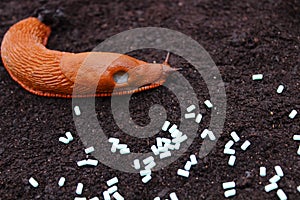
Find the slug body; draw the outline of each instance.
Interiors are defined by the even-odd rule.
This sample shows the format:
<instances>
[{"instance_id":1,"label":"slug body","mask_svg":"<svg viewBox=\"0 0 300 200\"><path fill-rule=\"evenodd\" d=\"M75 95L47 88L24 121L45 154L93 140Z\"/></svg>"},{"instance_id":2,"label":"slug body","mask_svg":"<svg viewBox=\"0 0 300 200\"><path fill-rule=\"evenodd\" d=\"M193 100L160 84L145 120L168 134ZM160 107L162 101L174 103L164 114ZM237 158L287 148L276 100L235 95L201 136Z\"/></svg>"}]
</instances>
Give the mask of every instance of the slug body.
<instances>
[{"instance_id":1,"label":"slug body","mask_svg":"<svg viewBox=\"0 0 300 200\"><path fill-rule=\"evenodd\" d=\"M167 63L167 61L161 64L157 64L147 63L129 56L115 53L101 52L95 52L73 53L50 50L45 47L51 31L51 29L36 18L30 17L19 22L12 26L4 36L1 47L1 56L5 67L13 79L28 91L38 95L45 96L69 98L74 97L105 96L129 94L157 87L163 84L169 72L174 71ZM76 95L73 94L73 89L76 83Z\"/></svg>"}]
</instances>

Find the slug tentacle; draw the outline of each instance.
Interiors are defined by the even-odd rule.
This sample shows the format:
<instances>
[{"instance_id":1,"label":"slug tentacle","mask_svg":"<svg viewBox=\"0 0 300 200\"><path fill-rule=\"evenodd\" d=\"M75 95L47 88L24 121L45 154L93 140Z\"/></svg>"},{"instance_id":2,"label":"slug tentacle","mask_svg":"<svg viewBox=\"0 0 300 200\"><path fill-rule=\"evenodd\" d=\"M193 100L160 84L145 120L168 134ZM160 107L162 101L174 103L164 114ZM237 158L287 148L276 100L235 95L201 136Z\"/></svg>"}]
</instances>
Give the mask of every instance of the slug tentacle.
<instances>
[{"instance_id":1,"label":"slug tentacle","mask_svg":"<svg viewBox=\"0 0 300 200\"><path fill-rule=\"evenodd\" d=\"M169 72L176 70L170 67L168 63L169 53L166 59L162 64L153 64L138 60L129 56L115 53L101 52L95 52L73 53L50 50L45 47L51 31L51 29L36 18L31 17L17 23L10 28L4 37L1 46L1 56L5 67L13 79L28 91L38 95L56 97L71 98L76 80L76 95L73 97L105 96L129 94L157 87L163 84Z\"/></svg>"}]
</instances>

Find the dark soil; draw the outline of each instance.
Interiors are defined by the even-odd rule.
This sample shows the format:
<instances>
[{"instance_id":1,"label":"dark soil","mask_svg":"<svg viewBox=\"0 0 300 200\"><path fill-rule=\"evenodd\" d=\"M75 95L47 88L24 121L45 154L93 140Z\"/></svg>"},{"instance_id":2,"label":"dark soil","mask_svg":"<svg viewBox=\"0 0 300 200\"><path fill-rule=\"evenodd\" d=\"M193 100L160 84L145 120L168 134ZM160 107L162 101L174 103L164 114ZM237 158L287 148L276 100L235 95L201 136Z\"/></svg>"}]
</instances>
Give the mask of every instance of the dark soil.
<instances>
[{"instance_id":1,"label":"dark soil","mask_svg":"<svg viewBox=\"0 0 300 200\"><path fill-rule=\"evenodd\" d=\"M285 173L279 185L292 200L300 199L300 193L295 189L300 183L300 157L296 154L299 144L292 140L292 135L300 133L300 115L292 120L287 117L293 108L300 112L300 84L299 54L300 28L300 1L296 0L258 0L245 2L237 0L229 1L204 0L200 1L102 1L48 0L32 1L13 1L3 0L0 4L0 40L11 25L27 17L42 14L52 27L52 33L47 46L51 49L75 52L89 51L95 47L98 43L115 34L132 28L153 26L167 28L179 31L193 38L207 50L219 68L226 87L227 101L227 114L223 134L213 151L193 168L188 179L177 176L176 171L183 166L189 154L198 152L197 142L190 147L188 152L170 166L155 173L152 180L147 184L143 184L139 175L126 173L114 170L100 163L96 168L78 168L75 162L85 157L84 147L76 133L72 112L72 99L66 99L39 97L29 93L13 81L1 63L0 64L0 199L6 200L15 199L74 199L77 182L85 183L83 196L89 197L98 196L102 199L102 193L107 187L104 182L114 176L119 178L118 190L127 199L152 199L159 195L165 199L169 193L175 191L179 199L224 199L222 183L228 181L235 180L237 184L237 195L232 199L278 199L275 191L266 194L264 187L275 173L273 169L274 165L280 165ZM133 95L131 107L132 118L141 123L147 123L149 105L155 102L161 102L168 111L168 118L175 123L179 121L178 103L171 100L163 87ZM248 139L253 143L245 153L237 149L237 162L234 168L227 166L228 156L223 154L223 146L230 138L230 133L233 129L237 131L243 140ZM101 125L109 136L121 136L119 128L114 124L109 108L111 98L98 98L96 102L98 117ZM174 55L170 61L171 65L183 67L182 73L192 84L197 85L198 79L193 77L190 65L182 59ZM154 51L149 53L138 51L133 53L133 57L151 62L153 60L162 61L166 53ZM200 109L209 117L209 112L203 105L203 101L209 97L204 84L194 88L198 92ZM66 131L71 131L76 139L67 146L57 141ZM35 177L41 185L35 189L29 185L28 180L31 176ZM266 166L269 174L266 178L259 177L259 166ZM264 73L264 79L259 82L252 81L251 76L256 73ZM144 148L147 141L135 141L135 151ZM287 87L283 94L278 95L275 90L280 83ZM65 186L60 188L56 185L60 176L67 178ZM209 119L205 119L199 128L199 132L209 124Z\"/></svg>"}]
</instances>

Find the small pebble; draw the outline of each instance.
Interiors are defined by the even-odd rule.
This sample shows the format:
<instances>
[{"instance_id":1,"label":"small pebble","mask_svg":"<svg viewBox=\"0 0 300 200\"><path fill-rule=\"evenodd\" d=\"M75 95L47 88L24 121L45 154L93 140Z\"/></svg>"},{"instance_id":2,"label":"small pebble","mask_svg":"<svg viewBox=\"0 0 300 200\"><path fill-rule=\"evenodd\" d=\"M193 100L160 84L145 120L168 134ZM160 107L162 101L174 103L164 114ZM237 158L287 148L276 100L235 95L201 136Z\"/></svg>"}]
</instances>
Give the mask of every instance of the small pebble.
<instances>
[{"instance_id":1,"label":"small pebble","mask_svg":"<svg viewBox=\"0 0 300 200\"><path fill-rule=\"evenodd\" d=\"M261 177L265 177L266 175L266 167L260 167L260 175Z\"/></svg>"},{"instance_id":2,"label":"small pebble","mask_svg":"<svg viewBox=\"0 0 300 200\"><path fill-rule=\"evenodd\" d=\"M189 171L184 170L182 169L178 169L177 172L178 175L181 176L185 177L189 177Z\"/></svg>"},{"instance_id":3,"label":"small pebble","mask_svg":"<svg viewBox=\"0 0 300 200\"><path fill-rule=\"evenodd\" d=\"M83 184L82 183L78 183L77 186L76 190L76 194L81 195L83 190Z\"/></svg>"},{"instance_id":4,"label":"small pebble","mask_svg":"<svg viewBox=\"0 0 300 200\"><path fill-rule=\"evenodd\" d=\"M40 185L38 183L32 176L29 180L29 182L32 186L36 188L37 187Z\"/></svg>"},{"instance_id":5,"label":"small pebble","mask_svg":"<svg viewBox=\"0 0 300 200\"><path fill-rule=\"evenodd\" d=\"M197 107L195 105L191 105L185 110L188 112L194 111L193 110Z\"/></svg>"},{"instance_id":6,"label":"small pebble","mask_svg":"<svg viewBox=\"0 0 300 200\"><path fill-rule=\"evenodd\" d=\"M283 92L284 86L283 85L279 85L277 89L277 93L279 94Z\"/></svg>"},{"instance_id":7,"label":"small pebble","mask_svg":"<svg viewBox=\"0 0 300 200\"><path fill-rule=\"evenodd\" d=\"M262 80L263 78L263 74L256 74L252 75L252 80Z\"/></svg>"},{"instance_id":8,"label":"small pebble","mask_svg":"<svg viewBox=\"0 0 300 200\"><path fill-rule=\"evenodd\" d=\"M237 134L237 133L233 131L232 133L231 131L231 137L233 138L234 142L238 142L240 139L240 138Z\"/></svg>"},{"instance_id":9,"label":"small pebble","mask_svg":"<svg viewBox=\"0 0 300 200\"><path fill-rule=\"evenodd\" d=\"M281 177L285 176L284 175L282 168L279 166L275 166L275 170L277 175Z\"/></svg>"},{"instance_id":10,"label":"small pebble","mask_svg":"<svg viewBox=\"0 0 300 200\"><path fill-rule=\"evenodd\" d=\"M230 189L232 190L228 190L224 192L224 195L226 198L236 195L236 190L234 189Z\"/></svg>"},{"instance_id":11,"label":"small pebble","mask_svg":"<svg viewBox=\"0 0 300 200\"><path fill-rule=\"evenodd\" d=\"M247 140L241 145L241 149L245 151L251 144L250 141Z\"/></svg>"},{"instance_id":12,"label":"small pebble","mask_svg":"<svg viewBox=\"0 0 300 200\"><path fill-rule=\"evenodd\" d=\"M75 115L79 116L80 114L81 116L81 112L79 106L75 106L74 109Z\"/></svg>"},{"instance_id":13,"label":"small pebble","mask_svg":"<svg viewBox=\"0 0 300 200\"><path fill-rule=\"evenodd\" d=\"M206 100L205 102L204 100L204 104L209 108L212 108L213 106L213 104L209 101L211 100Z\"/></svg>"},{"instance_id":14,"label":"small pebble","mask_svg":"<svg viewBox=\"0 0 300 200\"><path fill-rule=\"evenodd\" d=\"M294 119L297 114L297 111L296 110L292 110L290 114L289 113L289 118L293 119L293 117Z\"/></svg>"},{"instance_id":15,"label":"small pebble","mask_svg":"<svg viewBox=\"0 0 300 200\"><path fill-rule=\"evenodd\" d=\"M65 178L63 177L61 177L58 182L59 187L60 187L64 186L65 180Z\"/></svg>"},{"instance_id":16,"label":"small pebble","mask_svg":"<svg viewBox=\"0 0 300 200\"><path fill-rule=\"evenodd\" d=\"M234 166L236 160L236 156L232 155L231 155L229 159L228 163L230 166Z\"/></svg>"},{"instance_id":17,"label":"small pebble","mask_svg":"<svg viewBox=\"0 0 300 200\"><path fill-rule=\"evenodd\" d=\"M119 178L115 177L111 179L106 182L107 184L107 186L111 186L117 183L118 183L118 179Z\"/></svg>"},{"instance_id":18,"label":"small pebble","mask_svg":"<svg viewBox=\"0 0 300 200\"><path fill-rule=\"evenodd\" d=\"M287 196L286 195L282 189L278 189L277 192L277 196L278 196L280 200L287 200Z\"/></svg>"}]
</instances>

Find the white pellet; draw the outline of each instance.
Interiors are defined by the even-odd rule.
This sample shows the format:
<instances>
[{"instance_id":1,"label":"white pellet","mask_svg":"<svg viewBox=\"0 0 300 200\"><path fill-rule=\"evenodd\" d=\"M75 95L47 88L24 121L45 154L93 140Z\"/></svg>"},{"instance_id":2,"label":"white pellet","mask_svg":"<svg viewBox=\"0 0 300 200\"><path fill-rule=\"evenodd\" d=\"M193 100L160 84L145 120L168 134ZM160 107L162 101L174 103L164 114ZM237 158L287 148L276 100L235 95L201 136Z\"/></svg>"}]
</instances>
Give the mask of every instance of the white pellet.
<instances>
[{"instance_id":1,"label":"white pellet","mask_svg":"<svg viewBox=\"0 0 300 200\"><path fill-rule=\"evenodd\" d=\"M171 144L169 144L168 147L169 150L175 150L175 145Z\"/></svg>"},{"instance_id":2,"label":"white pellet","mask_svg":"<svg viewBox=\"0 0 300 200\"><path fill-rule=\"evenodd\" d=\"M81 112L79 106L75 106L74 109L75 115L79 116L80 114L81 116Z\"/></svg>"},{"instance_id":3,"label":"white pellet","mask_svg":"<svg viewBox=\"0 0 300 200\"><path fill-rule=\"evenodd\" d=\"M98 164L98 160L91 159L87 159L86 164L88 165L97 166Z\"/></svg>"},{"instance_id":4,"label":"white pellet","mask_svg":"<svg viewBox=\"0 0 300 200\"><path fill-rule=\"evenodd\" d=\"M111 200L111 199L110 195L108 191L104 191L103 194L104 200Z\"/></svg>"},{"instance_id":5,"label":"white pellet","mask_svg":"<svg viewBox=\"0 0 300 200\"><path fill-rule=\"evenodd\" d=\"M300 184L297 188L297 190L300 194Z\"/></svg>"},{"instance_id":6,"label":"white pellet","mask_svg":"<svg viewBox=\"0 0 300 200\"><path fill-rule=\"evenodd\" d=\"M300 144L298 148L297 154L300 155Z\"/></svg>"},{"instance_id":7,"label":"white pellet","mask_svg":"<svg viewBox=\"0 0 300 200\"><path fill-rule=\"evenodd\" d=\"M58 182L59 187L60 187L64 186L65 180L65 178L63 177L61 177Z\"/></svg>"},{"instance_id":8,"label":"white pellet","mask_svg":"<svg viewBox=\"0 0 300 200\"><path fill-rule=\"evenodd\" d=\"M224 192L224 195L226 198L236 195L236 190L234 189L230 189L232 190L228 190Z\"/></svg>"},{"instance_id":9,"label":"white pellet","mask_svg":"<svg viewBox=\"0 0 300 200\"><path fill-rule=\"evenodd\" d=\"M116 200L124 200L124 197L119 194L121 193L115 192L113 195L113 196L115 199Z\"/></svg>"},{"instance_id":10,"label":"white pellet","mask_svg":"<svg viewBox=\"0 0 300 200\"><path fill-rule=\"evenodd\" d=\"M173 200L178 200L178 198L175 192L171 192L173 193L170 193L170 199Z\"/></svg>"},{"instance_id":11,"label":"white pellet","mask_svg":"<svg viewBox=\"0 0 300 200\"><path fill-rule=\"evenodd\" d=\"M201 136L202 140L203 139L208 135L209 131L208 129L204 129L200 136Z\"/></svg>"},{"instance_id":12,"label":"white pellet","mask_svg":"<svg viewBox=\"0 0 300 200\"><path fill-rule=\"evenodd\" d=\"M59 142L61 142L65 144L68 144L69 142L69 140L67 138L63 137L59 137Z\"/></svg>"},{"instance_id":13,"label":"white pellet","mask_svg":"<svg viewBox=\"0 0 300 200\"><path fill-rule=\"evenodd\" d=\"M40 185L38 183L32 176L29 180L29 182L32 186L36 188L37 187Z\"/></svg>"},{"instance_id":14,"label":"white pellet","mask_svg":"<svg viewBox=\"0 0 300 200\"><path fill-rule=\"evenodd\" d=\"M173 126L169 129L169 133L171 133L171 134L177 129L177 125L173 124L175 125L171 125Z\"/></svg>"},{"instance_id":15,"label":"white pellet","mask_svg":"<svg viewBox=\"0 0 300 200\"><path fill-rule=\"evenodd\" d=\"M171 156L171 152L169 151L167 151L160 154L160 159L163 159Z\"/></svg>"},{"instance_id":16,"label":"white pellet","mask_svg":"<svg viewBox=\"0 0 300 200\"><path fill-rule=\"evenodd\" d=\"M172 138L176 138L182 136L182 132L177 129L172 133L171 132L171 136Z\"/></svg>"},{"instance_id":17,"label":"white pellet","mask_svg":"<svg viewBox=\"0 0 300 200\"><path fill-rule=\"evenodd\" d=\"M188 113L184 115L185 119L189 119L194 118L196 117L195 113Z\"/></svg>"},{"instance_id":18,"label":"white pellet","mask_svg":"<svg viewBox=\"0 0 300 200\"><path fill-rule=\"evenodd\" d=\"M283 92L284 86L283 85L279 85L277 89L277 93L279 93L279 94Z\"/></svg>"},{"instance_id":19,"label":"white pellet","mask_svg":"<svg viewBox=\"0 0 300 200\"><path fill-rule=\"evenodd\" d=\"M177 172L178 175L181 176L185 177L189 177L189 171L184 170L182 169L178 169Z\"/></svg>"},{"instance_id":20,"label":"white pellet","mask_svg":"<svg viewBox=\"0 0 300 200\"><path fill-rule=\"evenodd\" d=\"M165 121L162 127L163 132L164 131L167 131L168 127L169 127L170 123L169 121Z\"/></svg>"},{"instance_id":21,"label":"white pellet","mask_svg":"<svg viewBox=\"0 0 300 200\"><path fill-rule=\"evenodd\" d=\"M117 138L115 138L111 137L110 139L109 137L109 141L108 139L109 143L113 143L118 144L120 140Z\"/></svg>"},{"instance_id":22,"label":"white pellet","mask_svg":"<svg viewBox=\"0 0 300 200\"><path fill-rule=\"evenodd\" d=\"M198 113L200 114L197 114L195 121L196 123L200 123L202 119L202 114Z\"/></svg>"},{"instance_id":23,"label":"white pellet","mask_svg":"<svg viewBox=\"0 0 300 200\"><path fill-rule=\"evenodd\" d=\"M241 149L245 151L251 144L250 141L247 140L241 145Z\"/></svg>"},{"instance_id":24,"label":"white pellet","mask_svg":"<svg viewBox=\"0 0 300 200\"><path fill-rule=\"evenodd\" d=\"M127 144L118 144L117 143L116 148L120 150L123 149L127 148Z\"/></svg>"},{"instance_id":25,"label":"white pellet","mask_svg":"<svg viewBox=\"0 0 300 200\"><path fill-rule=\"evenodd\" d=\"M86 154L90 154L91 153L95 151L93 150L95 150L93 146L86 148L85 151Z\"/></svg>"},{"instance_id":26,"label":"white pellet","mask_svg":"<svg viewBox=\"0 0 300 200\"><path fill-rule=\"evenodd\" d=\"M261 177L265 177L266 175L266 167L260 167L260 173L259 173Z\"/></svg>"},{"instance_id":27,"label":"white pellet","mask_svg":"<svg viewBox=\"0 0 300 200\"><path fill-rule=\"evenodd\" d=\"M134 162L134 167L136 170L140 169L140 163L139 159L135 159Z\"/></svg>"},{"instance_id":28,"label":"white pellet","mask_svg":"<svg viewBox=\"0 0 300 200\"><path fill-rule=\"evenodd\" d=\"M225 148L224 150L224 154L234 155L235 154L235 150L233 149L229 149Z\"/></svg>"},{"instance_id":29,"label":"white pellet","mask_svg":"<svg viewBox=\"0 0 300 200\"><path fill-rule=\"evenodd\" d=\"M170 144L171 143L171 139L167 138L163 138L161 139L163 143Z\"/></svg>"},{"instance_id":30,"label":"white pellet","mask_svg":"<svg viewBox=\"0 0 300 200\"><path fill-rule=\"evenodd\" d=\"M190 156L191 165L196 165L197 163L197 159L195 155L193 154L191 155Z\"/></svg>"},{"instance_id":31,"label":"white pellet","mask_svg":"<svg viewBox=\"0 0 300 200\"><path fill-rule=\"evenodd\" d=\"M111 186L117 183L118 183L118 179L119 178L115 177L111 179L106 182L107 186Z\"/></svg>"},{"instance_id":32,"label":"white pellet","mask_svg":"<svg viewBox=\"0 0 300 200\"><path fill-rule=\"evenodd\" d=\"M147 169L149 170L144 169L146 170L141 170L140 172L140 176L152 175L151 174L151 170Z\"/></svg>"},{"instance_id":33,"label":"white pellet","mask_svg":"<svg viewBox=\"0 0 300 200\"><path fill-rule=\"evenodd\" d=\"M76 190L76 194L81 195L83 190L83 184L82 183L78 183L77 186Z\"/></svg>"},{"instance_id":34,"label":"white pellet","mask_svg":"<svg viewBox=\"0 0 300 200\"><path fill-rule=\"evenodd\" d=\"M225 145L225 149L229 149L234 145L234 141L232 140L228 141Z\"/></svg>"},{"instance_id":35,"label":"white pellet","mask_svg":"<svg viewBox=\"0 0 300 200\"><path fill-rule=\"evenodd\" d=\"M188 112L194 111L193 110L197 107L195 105L191 105L185 110Z\"/></svg>"},{"instance_id":36,"label":"white pellet","mask_svg":"<svg viewBox=\"0 0 300 200\"><path fill-rule=\"evenodd\" d=\"M205 102L204 100L204 104L209 108L212 108L213 106L213 105L210 100L206 100Z\"/></svg>"},{"instance_id":37,"label":"white pellet","mask_svg":"<svg viewBox=\"0 0 300 200\"><path fill-rule=\"evenodd\" d=\"M120 154L129 154L130 153L130 149L128 148L124 148L120 150Z\"/></svg>"},{"instance_id":38,"label":"white pellet","mask_svg":"<svg viewBox=\"0 0 300 200\"><path fill-rule=\"evenodd\" d=\"M277 192L277 196L278 196L280 200L287 200L287 196L286 195L282 189L278 189Z\"/></svg>"},{"instance_id":39,"label":"white pellet","mask_svg":"<svg viewBox=\"0 0 300 200\"><path fill-rule=\"evenodd\" d=\"M99 198L98 197L94 197L90 199L88 200L99 200Z\"/></svg>"},{"instance_id":40,"label":"white pellet","mask_svg":"<svg viewBox=\"0 0 300 200\"><path fill-rule=\"evenodd\" d=\"M277 175L281 177L285 176L284 175L282 168L279 166L275 166L275 170Z\"/></svg>"},{"instance_id":41,"label":"white pellet","mask_svg":"<svg viewBox=\"0 0 300 200\"><path fill-rule=\"evenodd\" d=\"M69 142L73 141L74 138L73 137L71 133L72 132L66 132L65 134L67 138L69 141Z\"/></svg>"},{"instance_id":42,"label":"white pellet","mask_svg":"<svg viewBox=\"0 0 300 200\"><path fill-rule=\"evenodd\" d=\"M147 175L142 178L142 182L145 183L149 182L151 179L152 178L151 175L147 174L149 175Z\"/></svg>"},{"instance_id":43,"label":"white pellet","mask_svg":"<svg viewBox=\"0 0 300 200\"><path fill-rule=\"evenodd\" d=\"M161 200L160 197L155 197L154 200Z\"/></svg>"},{"instance_id":44,"label":"white pellet","mask_svg":"<svg viewBox=\"0 0 300 200\"><path fill-rule=\"evenodd\" d=\"M190 161L187 161L184 167L185 170L188 171L190 170L192 165Z\"/></svg>"},{"instance_id":45,"label":"white pellet","mask_svg":"<svg viewBox=\"0 0 300 200\"><path fill-rule=\"evenodd\" d=\"M75 197L74 200L87 200L87 198L85 197Z\"/></svg>"},{"instance_id":46,"label":"white pellet","mask_svg":"<svg viewBox=\"0 0 300 200\"><path fill-rule=\"evenodd\" d=\"M163 153L167 151L168 151L168 145L164 145L163 147L158 147L158 151L161 153Z\"/></svg>"},{"instance_id":47,"label":"white pellet","mask_svg":"<svg viewBox=\"0 0 300 200\"><path fill-rule=\"evenodd\" d=\"M252 75L252 80L262 80L263 78L263 74L256 74Z\"/></svg>"},{"instance_id":48,"label":"white pellet","mask_svg":"<svg viewBox=\"0 0 300 200\"><path fill-rule=\"evenodd\" d=\"M157 147L162 147L163 146L162 142L162 138L158 137L157 136L156 141Z\"/></svg>"},{"instance_id":49,"label":"white pellet","mask_svg":"<svg viewBox=\"0 0 300 200\"><path fill-rule=\"evenodd\" d=\"M230 133L232 134L230 134L234 141L234 142L238 142L240 139L240 138L234 130L233 132Z\"/></svg>"},{"instance_id":50,"label":"white pellet","mask_svg":"<svg viewBox=\"0 0 300 200\"><path fill-rule=\"evenodd\" d=\"M236 185L234 181L230 181L232 182L226 182L222 184L222 186L224 190L227 189L234 188Z\"/></svg>"},{"instance_id":51,"label":"white pellet","mask_svg":"<svg viewBox=\"0 0 300 200\"><path fill-rule=\"evenodd\" d=\"M145 164L146 165L152 162L153 160L154 162L154 157L150 156L146 158L143 160L144 165Z\"/></svg>"},{"instance_id":52,"label":"white pellet","mask_svg":"<svg viewBox=\"0 0 300 200\"><path fill-rule=\"evenodd\" d=\"M293 140L298 141L300 141L300 135L294 135L293 138Z\"/></svg>"},{"instance_id":53,"label":"white pellet","mask_svg":"<svg viewBox=\"0 0 300 200\"><path fill-rule=\"evenodd\" d=\"M155 145L153 145L152 144L151 149L154 155L158 155L159 153L159 151Z\"/></svg>"},{"instance_id":54,"label":"white pellet","mask_svg":"<svg viewBox=\"0 0 300 200\"><path fill-rule=\"evenodd\" d=\"M180 149L180 143L176 143L174 146L175 149L178 150ZM299 147L299 149L300 149L300 148Z\"/></svg>"},{"instance_id":55,"label":"white pellet","mask_svg":"<svg viewBox=\"0 0 300 200\"><path fill-rule=\"evenodd\" d=\"M80 167L81 166L87 165L87 160L80 160L82 161L77 161L77 165Z\"/></svg>"},{"instance_id":56,"label":"white pellet","mask_svg":"<svg viewBox=\"0 0 300 200\"><path fill-rule=\"evenodd\" d=\"M209 139L213 141L217 139L216 138L213 132L211 131L208 132Z\"/></svg>"},{"instance_id":57,"label":"white pellet","mask_svg":"<svg viewBox=\"0 0 300 200\"><path fill-rule=\"evenodd\" d=\"M156 164L153 160L152 162L151 162L145 166L145 170L150 170L157 165Z\"/></svg>"},{"instance_id":58,"label":"white pellet","mask_svg":"<svg viewBox=\"0 0 300 200\"><path fill-rule=\"evenodd\" d=\"M107 191L110 195L111 194L115 193L118 189L119 188L115 185L107 189Z\"/></svg>"},{"instance_id":59,"label":"white pellet","mask_svg":"<svg viewBox=\"0 0 300 200\"><path fill-rule=\"evenodd\" d=\"M172 140L173 143L181 143L188 139L187 134L186 136L185 134L181 136L173 139Z\"/></svg>"},{"instance_id":60,"label":"white pellet","mask_svg":"<svg viewBox=\"0 0 300 200\"><path fill-rule=\"evenodd\" d=\"M290 114L289 113L289 118L293 119L297 114L297 111L296 110L292 110Z\"/></svg>"},{"instance_id":61,"label":"white pellet","mask_svg":"<svg viewBox=\"0 0 300 200\"><path fill-rule=\"evenodd\" d=\"M232 155L231 155L229 159L228 163L230 166L234 166L236 160L236 156Z\"/></svg>"},{"instance_id":62,"label":"white pellet","mask_svg":"<svg viewBox=\"0 0 300 200\"><path fill-rule=\"evenodd\" d=\"M273 177L269 179L269 182L272 183L276 183L282 178L280 176L276 175L273 176Z\"/></svg>"},{"instance_id":63,"label":"white pellet","mask_svg":"<svg viewBox=\"0 0 300 200\"><path fill-rule=\"evenodd\" d=\"M115 143L113 143L111 148L111 152L114 153L116 152L117 148L117 144Z\"/></svg>"}]
</instances>

